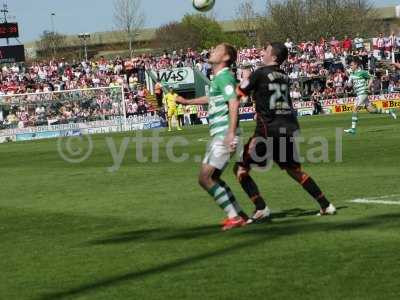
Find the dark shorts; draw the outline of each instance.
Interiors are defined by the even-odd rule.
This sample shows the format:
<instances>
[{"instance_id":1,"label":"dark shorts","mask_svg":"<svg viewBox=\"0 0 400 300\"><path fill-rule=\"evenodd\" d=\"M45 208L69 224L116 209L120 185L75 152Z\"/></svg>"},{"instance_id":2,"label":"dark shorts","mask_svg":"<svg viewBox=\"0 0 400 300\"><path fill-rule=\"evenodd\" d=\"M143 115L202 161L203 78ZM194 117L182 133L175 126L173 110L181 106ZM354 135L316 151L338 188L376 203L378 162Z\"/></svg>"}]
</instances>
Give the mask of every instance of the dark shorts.
<instances>
[{"instance_id":1,"label":"dark shorts","mask_svg":"<svg viewBox=\"0 0 400 300\"><path fill-rule=\"evenodd\" d=\"M247 144L245 145L241 161L238 164L248 170L249 170L254 166L264 168L274 161L282 169L297 169L301 168L301 164L298 159L296 144L292 135L287 135L272 137L273 136L265 137L257 134L250 138Z\"/></svg>"}]
</instances>

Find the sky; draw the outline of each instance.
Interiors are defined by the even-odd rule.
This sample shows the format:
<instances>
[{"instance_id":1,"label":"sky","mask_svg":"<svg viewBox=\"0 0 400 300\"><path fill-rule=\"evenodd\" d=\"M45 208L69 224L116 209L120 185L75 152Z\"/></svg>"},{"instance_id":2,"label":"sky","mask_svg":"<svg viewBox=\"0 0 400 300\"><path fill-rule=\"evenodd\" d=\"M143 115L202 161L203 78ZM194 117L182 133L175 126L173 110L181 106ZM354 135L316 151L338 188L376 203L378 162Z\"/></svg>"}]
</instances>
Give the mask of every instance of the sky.
<instances>
[{"instance_id":1,"label":"sky","mask_svg":"<svg viewBox=\"0 0 400 300\"><path fill-rule=\"evenodd\" d=\"M17 21L19 24L20 36L19 40L23 43L35 40L46 30L52 31L51 18L51 13L55 13L54 20L55 31L64 34L77 34L81 32L95 32L116 30L113 19L113 0L0 0L0 3L7 3L9 11L9 22ZM145 27L156 27L171 21L178 21L186 13L191 13L195 12L191 5L192 0L142 0L142 8L146 17ZM231 19L235 17L235 12L241 0L216 0L216 5L213 12L217 19L222 20ZM392 0L381 0L377 1L371 1L377 6L391 6L400 5L400 0L396 1ZM262 12L265 6L266 0L253 0L253 1L258 12Z\"/></svg>"}]
</instances>

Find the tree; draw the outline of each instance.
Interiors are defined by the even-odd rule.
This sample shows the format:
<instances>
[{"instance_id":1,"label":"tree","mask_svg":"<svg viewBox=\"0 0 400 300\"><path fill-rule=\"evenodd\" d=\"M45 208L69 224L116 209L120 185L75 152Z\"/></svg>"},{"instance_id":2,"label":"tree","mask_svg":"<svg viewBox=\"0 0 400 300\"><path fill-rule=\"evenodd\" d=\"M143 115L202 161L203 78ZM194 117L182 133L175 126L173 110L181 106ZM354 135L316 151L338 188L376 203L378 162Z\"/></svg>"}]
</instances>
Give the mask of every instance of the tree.
<instances>
[{"instance_id":1,"label":"tree","mask_svg":"<svg viewBox=\"0 0 400 300\"><path fill-rule=\"evenodd\" d=\"M213 18L200 14L188 14L183 17L181 23L184 29L187 34L186 36L189 47L197 49L208 49L224 41L224 34L222 29L218 22Z\"/></svg>"},{"instance_id":2,"label":"tree","mask_svg":"<svg viewBox=\"0 0 400 300\"><path fill-rule=\"evenodd\" d=\"M267 0L267 14L261 19L260 36L265 40L271 40L284 41L287 37L295 41L310 40L315 40L322 36L326 38L333 36L338 38L342 38L346 35L353 36L357 33L361 33L365 36L371 36L381 29L380 23L376 17L376 11L368 0L289 0L277 1Z\"/></svg>"},{"instance_id":3,"label":"tree","mask_svg":"<svg viewBox=\"0 0 400 300\"><path fill-rule=\"evenodd\" d=\"M309 7L307 8L307 12L310 16L307 28L310 34L322 33L325 37L332 36L342 37L345 35L354 35L358 32L366 36L375 35L381 28L382 23L378 20L376 11L369 1L365 0L318 0L309 0Z\"/></svg>"},{"instance_id":4,"label":"tree","mask_svg":"<svg viewBox=\"0 0 400 300\"><path fill-rule=\"evenodd\" d=\"M141 10L141 0L114 0L114 19L116 26L126 34L129 44L129 52L131 57L133 57L133 43L135 38L143 27L145 19L145 15Z\"/></svg>"},{"instance_id":5,"label":"tree","mask_svg":"<svg viewBox=\"0 0 400 300\"><path fill-rule=\"evenodd\" d=\"M185 48L204 49L208 49L225 40L225 36L219 23L212 18L202 14L194 14L190 15L185 15L180 22L173 22L160 27L156 32L156 40L159 48L172 50L173 49Z\"/></svg>"},{"instance_id":6,"label":"tree","mask_svg":"<svg viewBox=\"0 0 400 300\"><path fill-rule=\"evenodd\" d=\"M287 0L280 2L276 2L269 0L267 2L267 11L268 11L265 22L266 29L264 28L265 33L262 36L275 40L283 41L287 38L291 38L292 40L299 41L309 34L306 25L310 16L307 14L306 7L306 1L300 0Z\"/></svg>"},{"instance_id":7,"label":"tree","mask_svg":"<svg viewBox=\"0 0 400 300\"><path fill-rule=\"evenodd\" d=\"M226 42L236 47L237 48L241 48L246 47L249 45L248 42L248 38L245 34L241 33L227 33L225 34L224 35L224 42Z\"/></svg>"},{"instance_id":8,"label":"tree","mask_svg":"<svg viewBox=\"0 0 400 300\"><path fill-rule=\"evenodd\" d=\"M255 10L253 0L245 0L240 3L236 11L237 18L235 22L242 32L244 32L248 40L249 44L254 44L256 41L257 26L258 20L258 15Z\"/></svg>"},{"instance_id":9,"label":"tree","mask_svg":"<svg viewBox=\"0 0 400 300\"><path fill-rule=\"evenodd\" d=\"M187 41L185 37L188 34L185 29L180 22L173 22L166 24L157 29L155 34L156 46L165 50L170 50L187 48Z\"/></svg>"},{"instance_id":10,"label":"tree","mask_svg":"<svg viewBox=\"0 0 400 300\"><path fill-rule=\"evenodd\" d=\"M36 40L36 45L38 56L44 58L50 58L54 56L54 50L58 49L59 48L64 48L66 45L66 36L55 32L48 31L44 31L40 37L40 38L37 42Z\"/></svg>"}]
</instances>

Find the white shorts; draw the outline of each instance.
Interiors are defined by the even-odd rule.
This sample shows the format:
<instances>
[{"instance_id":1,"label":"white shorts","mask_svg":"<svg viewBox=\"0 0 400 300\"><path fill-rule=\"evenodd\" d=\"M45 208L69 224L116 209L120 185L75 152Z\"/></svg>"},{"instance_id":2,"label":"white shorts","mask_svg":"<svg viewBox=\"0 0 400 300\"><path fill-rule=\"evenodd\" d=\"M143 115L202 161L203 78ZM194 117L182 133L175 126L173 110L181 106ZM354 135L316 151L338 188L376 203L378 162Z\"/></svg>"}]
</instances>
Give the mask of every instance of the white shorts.
<instances>
[{"instance_id":1,"label":"white shorts","mask_svg":"<svg viewBox=\"0 0 400 300\"><path fill-rule=\"evenodd\" d=\"M355 102L356 107L367 106L369 106L370 102L369 101L368 95L359 95L361 96L357 96Z\"/></svg>"},{"instance_id":2,"label":"white shorts","mask_svg":"<svg viewBox=\"0 0 400 300\"><path fill-rule=\"evenodd\" d=\"M207 164L212 166L219 170L223 170L227 166L229 161L234 153L230 152L228 147L224 143L224 137L215 136L211 141L208 146L203 163L203 164ZM239 137L235 137L235 143L238 144L239 142Z\"/></svg>"}]
</instances>

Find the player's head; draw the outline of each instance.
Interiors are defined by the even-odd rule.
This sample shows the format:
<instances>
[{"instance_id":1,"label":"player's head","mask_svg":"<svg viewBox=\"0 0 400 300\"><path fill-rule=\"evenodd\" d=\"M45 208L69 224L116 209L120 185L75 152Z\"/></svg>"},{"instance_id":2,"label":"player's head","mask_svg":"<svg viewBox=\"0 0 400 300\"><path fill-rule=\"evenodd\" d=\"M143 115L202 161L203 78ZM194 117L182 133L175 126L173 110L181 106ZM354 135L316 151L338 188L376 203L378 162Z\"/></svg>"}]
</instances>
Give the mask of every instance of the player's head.
<instances>
[{"instance_id":1,"label":"player's head","mask_svg":"<svg viewBox=\"0 0 400 300\"><path fill-rule=\"evenodd\" d=\"M269 44L264 48L263 55L263 60L266 65L276 65L280 66L283 62L287 60L288 56L288 50L286 46L282 43L274 42Z\"/></svg>"},{"instance_id":2,"label":"player's head","mask_svg":"<svg viewBox=\"0 0 400 300\"><path fill-rule=\"evenodd\" d=\"M235 47L227 43L222 43L215 47L211 53L211 55L209 59L209 63L212 64L223 64L227 67L231 67L233 64L237 59L237 51Z\"/></svg>"},{"instance_id":3,"label":"player's head","mask_svg":"<svg viewBox=\"0 0 400 300\"><path fill-rule=\"evenodd\" d=\"M354 71L355 71L360 68L361 64L361 61L356 57L354 58L353 58L350 64L350 66L353 72Z\"/></svg>"}]
</instances>

